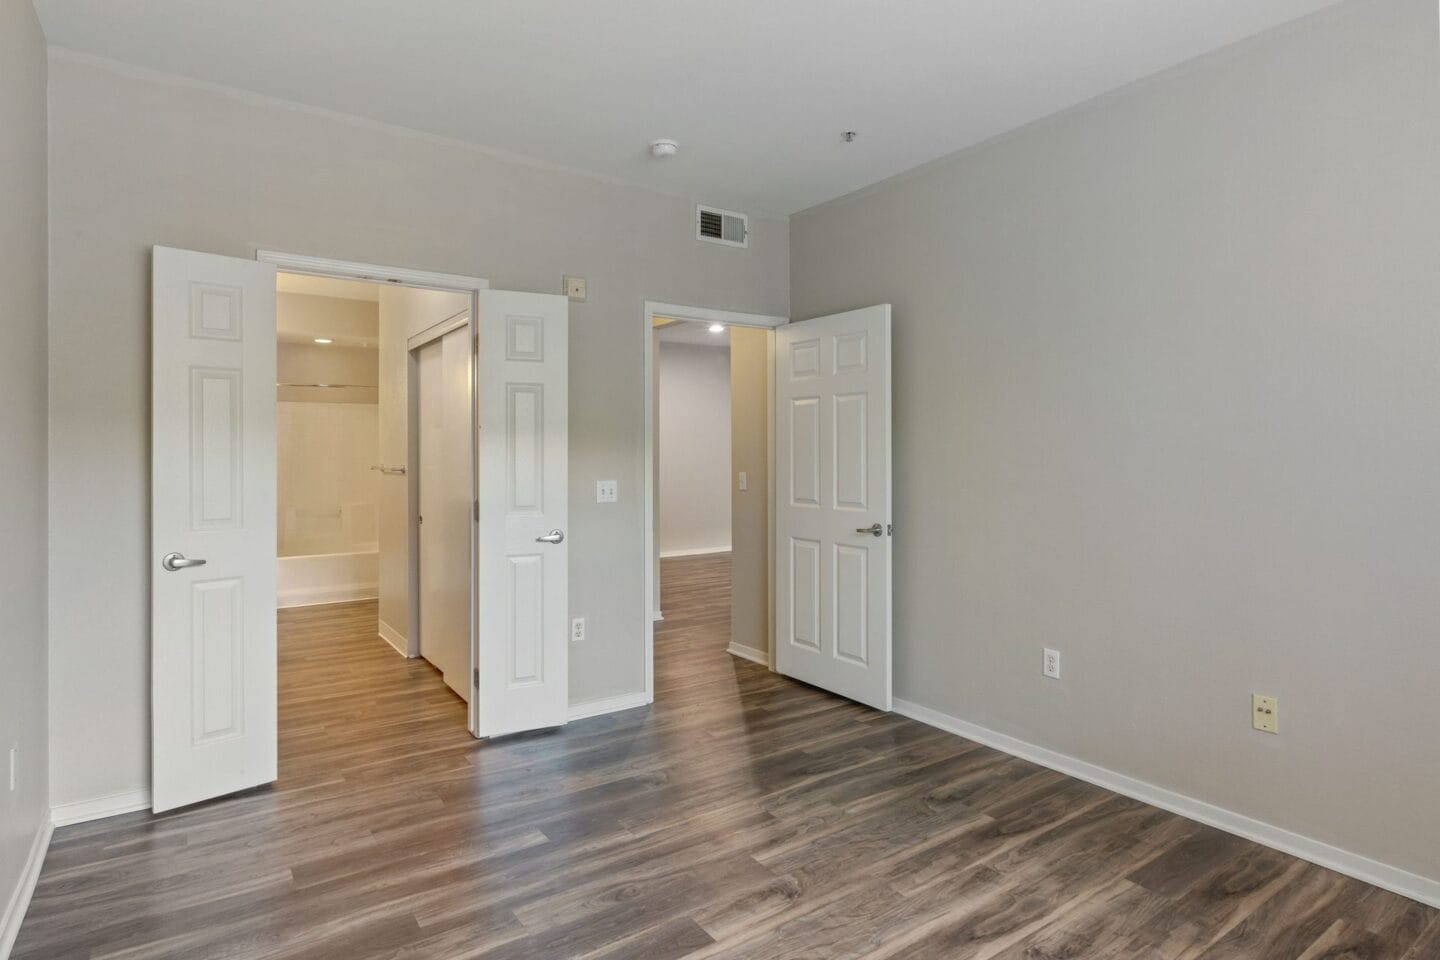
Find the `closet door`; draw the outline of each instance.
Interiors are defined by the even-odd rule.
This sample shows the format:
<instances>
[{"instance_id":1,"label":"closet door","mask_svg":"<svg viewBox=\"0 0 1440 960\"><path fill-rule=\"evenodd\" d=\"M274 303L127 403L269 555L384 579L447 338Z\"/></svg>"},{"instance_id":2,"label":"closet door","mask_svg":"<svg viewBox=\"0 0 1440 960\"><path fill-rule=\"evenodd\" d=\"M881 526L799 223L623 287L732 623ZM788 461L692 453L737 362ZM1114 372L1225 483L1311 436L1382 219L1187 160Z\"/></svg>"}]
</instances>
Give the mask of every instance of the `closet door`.
<instances>
[{"instance_id":1,"label":"closet door","mask_svg":"<svg viewBox=\"0 0 1440 960\"><path fill-rule=\"evenodd\" d=\"M417 350L418 392L420 528L419 600L420 654L442 672L446 684L466 701L470 700L470 593L470 530L472 519L470 452L470 337L468 327L462 327Z\"/></svg>"}]
</instances>

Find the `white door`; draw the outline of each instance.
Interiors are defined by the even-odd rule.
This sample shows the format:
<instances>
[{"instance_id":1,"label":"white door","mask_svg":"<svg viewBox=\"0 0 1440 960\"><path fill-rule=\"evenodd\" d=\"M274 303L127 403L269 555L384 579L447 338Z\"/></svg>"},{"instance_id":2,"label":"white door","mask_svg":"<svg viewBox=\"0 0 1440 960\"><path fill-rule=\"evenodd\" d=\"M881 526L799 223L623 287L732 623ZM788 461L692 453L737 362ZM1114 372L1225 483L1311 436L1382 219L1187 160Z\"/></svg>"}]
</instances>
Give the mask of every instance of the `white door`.
<instances>
[{"instance_id":1,"label":"white door","mask_svg":"<svg viewBox=\"0 0 1440 960\"><path fill-rule=\"evenodd\" d=\"M775 520L776 668L779 672L882 710L891 709L891 421L890 308L888 304L789 324L776 329Z\"/></svg>"},{"instance_id":2,"label":"white door","mask_svg":"<svg viewBox=\"0 0 1440 960\"><path fill-rule=\"evenodd\" d=\"M564 724L568 710L568 504L568 301L564 296L498 291L478 292L479 382L478 694L475 712L477 736L494 736Z\"/></svg>"},{"instance_id":3,"label":"white door","mask_svg":"<svg viewBox=\"0 0 1440 960\"><path fill-rule=\"evenodd\" d=\"M472 523L470 349L471 336L467 324L420 348L417 355L418 393L420 529L419 588L420 654L442 673L445 683L466 701L470 699L471 652L470 637L471 527Z\"/></svg>"},{"instance_id":4,"label":"white door","mask_svg":"<svg viewBox=\"0 0 1440 960\"><path fill-rule=\"evenodd\" d=\"M158 247L153 250L152 321L151 553L152 647L152 808L158 812L273 781L277 774L276 656L276 270L270 264Z\"/></svg>"}]
</instances>

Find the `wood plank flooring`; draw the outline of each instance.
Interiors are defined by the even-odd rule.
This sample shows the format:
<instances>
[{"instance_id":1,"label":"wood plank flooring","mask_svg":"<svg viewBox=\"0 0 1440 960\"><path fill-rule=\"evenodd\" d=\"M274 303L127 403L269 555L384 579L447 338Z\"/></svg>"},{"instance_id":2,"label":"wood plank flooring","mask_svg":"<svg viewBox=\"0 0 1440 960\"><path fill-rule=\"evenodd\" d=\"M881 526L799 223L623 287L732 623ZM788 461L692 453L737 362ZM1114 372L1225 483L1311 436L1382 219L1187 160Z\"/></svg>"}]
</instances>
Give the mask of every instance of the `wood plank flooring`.
<instances>
[{"instance_id":1,"label":"wood plank flooring","mask_svg":"<svg viewBox=\"0 0 1440 960\"><path fill-rule=\"evenodd\" d=\"M158 817L137 814L57 830L13 959L113 958L352 960L779 958L1289 960L1440 959L1440 912L897 716L876 713L728 656L728 556L664 561L665 618L657 634L655 705L571 724L561 731L480 744L467 736L461 703L423 661L405 661L377 638L373 602L285 611L281 617L281 779L271 787Z\"/></svg>"}]
</instances>

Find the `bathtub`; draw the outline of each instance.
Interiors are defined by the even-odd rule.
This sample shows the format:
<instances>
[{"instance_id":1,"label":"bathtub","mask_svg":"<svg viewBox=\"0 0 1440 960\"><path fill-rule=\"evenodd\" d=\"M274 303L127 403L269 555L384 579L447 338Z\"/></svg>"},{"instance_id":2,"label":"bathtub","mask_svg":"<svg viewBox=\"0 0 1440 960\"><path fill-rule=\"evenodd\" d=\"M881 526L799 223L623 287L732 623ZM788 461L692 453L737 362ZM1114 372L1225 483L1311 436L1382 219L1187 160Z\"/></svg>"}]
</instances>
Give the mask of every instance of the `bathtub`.
<instances>
[{"instance_id":1,"label":"bathtub","mask_svg":"<svg viewBox=\"0 0 1440 960\"><path fill-rule=\"evenodd\" d=\"M378 596L378 548L353 552L281 557L277 561L277 606L283 608L374 598Z\"/></svg>"}]
</instances>

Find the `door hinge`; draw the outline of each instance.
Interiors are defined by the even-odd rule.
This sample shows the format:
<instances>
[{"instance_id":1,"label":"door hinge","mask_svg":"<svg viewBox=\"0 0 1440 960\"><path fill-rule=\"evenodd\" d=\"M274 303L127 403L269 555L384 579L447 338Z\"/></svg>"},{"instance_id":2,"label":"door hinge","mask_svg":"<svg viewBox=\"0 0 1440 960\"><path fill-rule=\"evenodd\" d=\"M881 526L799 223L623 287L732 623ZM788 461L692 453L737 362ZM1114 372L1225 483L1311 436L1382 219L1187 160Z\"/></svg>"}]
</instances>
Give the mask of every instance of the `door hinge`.
<instances>
[{"instance_id":1,"label":"door hinge","mask_svg":"<svg viewBox=\"0 0 1440 960\"><path fill-rule=\"evenodd\" d=\"M473 516L474 522L478 523L479 519L479 510L478 499L476 499L472 502L473 504Z\"/></svg>"},{"instance_id":2,"label":"door hinge","mask_svg":"<svg viewBox=\"0 0 1440 960\"><path fill-rule=\"evenodd\" d=\"M478 690L479 686L479 668L475 667L473 670L472 680L473 688Z\"/></svg>"}]
</instances>

